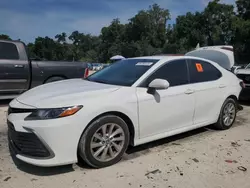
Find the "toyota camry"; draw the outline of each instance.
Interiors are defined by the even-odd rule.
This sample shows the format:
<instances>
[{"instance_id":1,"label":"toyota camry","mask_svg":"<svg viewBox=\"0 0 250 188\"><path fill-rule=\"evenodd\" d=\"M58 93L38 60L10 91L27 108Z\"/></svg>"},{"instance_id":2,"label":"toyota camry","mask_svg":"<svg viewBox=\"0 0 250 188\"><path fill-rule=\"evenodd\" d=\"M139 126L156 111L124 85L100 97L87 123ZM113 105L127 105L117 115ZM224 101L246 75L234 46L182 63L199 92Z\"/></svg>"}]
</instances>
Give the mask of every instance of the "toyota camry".
<instances>
[{"instance_id":1,"label":"toyota camry","mask_svg":"<svg viewBox=\"0 0 250 188\"><path fill-rule=\"evenodd\" d=\"M74 163L81 159L94 168L106 167L117 163L122 157L129 145L135 146L212 124L218 129L224 130L230 128L234 123L239 106L237 102L243 84L238 78L219 63L208 59L199 57L198 52L190 55L180 56L155 56L124 59L97 72L84 79L71 79L42 85L28 91L11 101L8 111L8 125L9 145L14 155L22 161L39 166L54 166ZM231 62L226 57L223 65L231 66ZM210 54L205 50L201 54ZM223 53L223 49L216 51Z\"/></svg>"}]
</instances>

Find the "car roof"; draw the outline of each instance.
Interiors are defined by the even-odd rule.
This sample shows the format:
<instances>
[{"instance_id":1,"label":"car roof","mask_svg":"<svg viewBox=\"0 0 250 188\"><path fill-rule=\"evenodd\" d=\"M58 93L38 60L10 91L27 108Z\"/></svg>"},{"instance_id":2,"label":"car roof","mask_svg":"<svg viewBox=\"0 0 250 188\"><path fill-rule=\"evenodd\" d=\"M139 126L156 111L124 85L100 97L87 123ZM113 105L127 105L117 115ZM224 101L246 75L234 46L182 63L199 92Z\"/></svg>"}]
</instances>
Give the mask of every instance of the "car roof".
<instances>
[{"instance_id":1,"label":"car roof","mask_svg":"<svg viewBox=\"0 0 250 188\"><path fill-rule=\"evenodd\" d=\"M161 64L168 61L182 59L194 59L202 61L205 61L211 63L215 65L219 65L219 64L211 60L199 57L184 55L186 56L146 56L140 57L126 58L129 59L145 59L160 60L157 62L161 61Z\"/></svg>"},{"instance_id":2,"label":"car roof","mask_svg":"<svg viewBox=\"0 0 250 188\"><path fill-rule=\"evenodd\" d=\"M176 59L185 58L185 56L141 56L143 57L139 57L127 58L128 59L145 59L160 60L166 60L167 61Z\"/></svg>"},{"instance_id":3,"label":"car roof","mask_svg":"<svg viewBox=\"0 0 250 188\"><path fill-rule=\"evenodd\" d=\"M192 56L174 56L170 55L172 56L144 56L140 57L126 58L129 59L147 59L158 60L163 62L164 60L164 62L173 60L184 59L194 59L201 60L205 60L209 62L211 62L210 60L198 57Z\"/></svg>"}]
</instances>

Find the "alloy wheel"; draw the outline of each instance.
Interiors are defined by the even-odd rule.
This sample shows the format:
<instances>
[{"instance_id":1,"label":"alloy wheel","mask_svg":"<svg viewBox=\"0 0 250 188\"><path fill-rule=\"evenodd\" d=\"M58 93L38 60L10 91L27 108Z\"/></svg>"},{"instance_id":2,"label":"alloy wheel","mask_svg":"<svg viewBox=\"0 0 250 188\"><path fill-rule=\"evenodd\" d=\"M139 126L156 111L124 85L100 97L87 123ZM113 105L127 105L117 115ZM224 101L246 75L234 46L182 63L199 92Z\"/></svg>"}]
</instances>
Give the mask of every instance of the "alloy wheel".
<instances>
[{"instance_id":1,"label":"alloy wheel","mask_svg":"<svg viewBox=\"0 0 250 188\"><path fill-rule=\"evenodd\" d=\"M97 160L101 162L106 162L111 160L115 158L122 150L124 146L125 140L125 135L124 131L118 124L112 123L108 123L103 125L92 135L90 146L92 156Z\"/></svg>"},{"instance_id":2,"label":"alloy wheel","mask_svg":"<svg viewBox=\"0 0 250 188\"><path fill-rule=\"evenodd\" d=\"M231 125L233 122L235 118L236 114L236 109L234 104L233 103L229 103L225 105L223 112L223 122L225 125L226 126L231 126Z\"/></svg>"}]
</instances>

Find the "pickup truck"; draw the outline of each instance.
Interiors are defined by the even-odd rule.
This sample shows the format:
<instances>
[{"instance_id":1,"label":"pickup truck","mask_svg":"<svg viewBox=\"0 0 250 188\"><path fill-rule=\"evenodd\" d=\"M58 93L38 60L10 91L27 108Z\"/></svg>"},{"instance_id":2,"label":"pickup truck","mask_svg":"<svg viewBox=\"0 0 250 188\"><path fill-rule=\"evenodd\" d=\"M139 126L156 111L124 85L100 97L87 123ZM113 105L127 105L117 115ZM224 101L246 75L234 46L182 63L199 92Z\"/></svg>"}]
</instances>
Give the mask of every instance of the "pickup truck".
<instances>
[{"instance_id":1,"label":"pickup truck","mask_svg":"<svg viewBox=\"0 0 250 188\"><path fill-rule=\"evenodd\" d=\"M14 98L18 95L30 89L39 85L61 80L75 78L80 78L88 76L88 64L81 62L75 62L53 61L43 61L31 60L28 56L26 51L26 47L24 43L20 41L16 41L0 40L0 99L10 99Z\"/></svg>"}]
</instances>

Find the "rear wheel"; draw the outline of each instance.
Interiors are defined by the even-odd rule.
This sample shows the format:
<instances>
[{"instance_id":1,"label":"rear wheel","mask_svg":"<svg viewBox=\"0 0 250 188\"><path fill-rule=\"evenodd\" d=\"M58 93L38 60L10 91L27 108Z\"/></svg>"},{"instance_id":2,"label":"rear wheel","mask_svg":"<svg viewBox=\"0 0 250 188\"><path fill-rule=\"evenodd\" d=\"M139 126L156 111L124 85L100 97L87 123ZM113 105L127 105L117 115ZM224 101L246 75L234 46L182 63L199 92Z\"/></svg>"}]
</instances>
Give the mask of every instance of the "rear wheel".
<instances>
[{"instance_id":1,"label":"rear wheel","mask_svg":"<svg viewBox=\"0 0 250 188\"><path fill-rule=\"evenodd\" d=\"M128 146L129 142L129 130L126 123L119 117L112 115L108 115L99 118L90 125L83 134L80 140L79 145L79 154L82 159L89 165L95 168L100 168L109 166L114 164L121 160L122 157Z\"/></svg>"},{"instance_id":2,"label":"rear wheel","mask_svg":"<svg viewBox=\"0 0 250 188\"><path fill-rule=\"evenodd\" d=\"M221 130L225 130L231 128L233 124L235 121L237 110L237 103L234 99L230 98L228 98L224 103L221 110L219 118L216 124L215 125L216 128Z\"/></svg>"},{"instance_id":3,"label":"rear wheel","mask_svg":"<svg viewBox=\"0 0 250 188\"><path fill-rule=\"evenodd\" d=\"M57 81L63 80L66 78L56 76L54 77L52 77L45 81L45 83L49 83Z\"/></svg>"}]
</instances>

